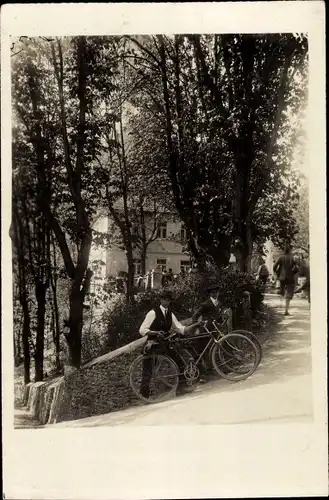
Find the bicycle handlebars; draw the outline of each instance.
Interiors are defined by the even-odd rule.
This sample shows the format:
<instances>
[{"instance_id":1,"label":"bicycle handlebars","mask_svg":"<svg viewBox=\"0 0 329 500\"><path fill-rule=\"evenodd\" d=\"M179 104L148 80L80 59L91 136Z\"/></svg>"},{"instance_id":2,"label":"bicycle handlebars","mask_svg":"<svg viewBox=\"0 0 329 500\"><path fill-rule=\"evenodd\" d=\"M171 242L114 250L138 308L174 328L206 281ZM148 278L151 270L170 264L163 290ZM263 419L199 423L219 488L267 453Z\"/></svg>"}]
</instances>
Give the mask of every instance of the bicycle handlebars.
<instances>
[{"instance_id":1,"label":"bicycle handlebars","mask_svg":"<svg viewBox=\"0 0 329 500\"><path fill-rule=\"evenodd\" d=\"M148 336L152 339L171 340L182 335L178 332L169 333L162 331L157 331L159 332L151 331L153 332L149 332ZM223 320L220 324L215 320L212 321L212 324L216 331L219 332L221 327L225 325L229 318L229 316L225 314L223 314ZM210 331L207 327L208 321L204 320L199 323L199 326L204 328L208 334Z\"/></svg>"}]
</instances>

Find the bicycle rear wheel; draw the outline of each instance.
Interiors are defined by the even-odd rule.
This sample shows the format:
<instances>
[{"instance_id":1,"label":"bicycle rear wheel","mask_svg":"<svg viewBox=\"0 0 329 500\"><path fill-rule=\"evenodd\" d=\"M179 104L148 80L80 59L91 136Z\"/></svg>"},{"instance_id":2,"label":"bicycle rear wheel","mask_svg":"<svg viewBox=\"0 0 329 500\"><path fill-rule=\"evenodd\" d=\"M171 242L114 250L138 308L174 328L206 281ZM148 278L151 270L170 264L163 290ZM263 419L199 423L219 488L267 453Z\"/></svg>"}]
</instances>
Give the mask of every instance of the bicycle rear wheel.
<instances>
[{"instance_id":1,"label":"bicycle rear wheel","mask_svg":"<svg viewBox=\"0 0 329 500\"><path fill-rule=\"evenodd\" d=\"M130 367L129 374L129 380L131 388L139 399L147 403L154 403L167 400L175 394L179 383L179 370L177 365L169 356L154 353L154 354L139 355L133 362Z\"/></svg>"},{"instance_id":2,"label":"bicycle rear wheel","mask_svg":"<svg viewBox=\"0 0 329 500\"><path fill-rule=\"evenodd\" d=\"M255 334L250 331L239 329L240 330L235 330L230 333L234 334L240 334L249 338L254 344L257 349L258 353L257 368L260 363L262 359L263 353L262 345L261 344L258 338Z\"/></svg>"},{"instance_id":3,"label":"bicycle rear wheel","mask_svg":"<svg viewBox=\"0 0 329 500\"><path fill-rule=\"evenodd\" d=\"M212 350L212 363L215 370L219 375L228 380L233 381L237 381L246 379L256 370L258 361L259 354L257 348L251 339L245 336L237 333L230 333L221 338Z\"/></svg>"}]
</instances>

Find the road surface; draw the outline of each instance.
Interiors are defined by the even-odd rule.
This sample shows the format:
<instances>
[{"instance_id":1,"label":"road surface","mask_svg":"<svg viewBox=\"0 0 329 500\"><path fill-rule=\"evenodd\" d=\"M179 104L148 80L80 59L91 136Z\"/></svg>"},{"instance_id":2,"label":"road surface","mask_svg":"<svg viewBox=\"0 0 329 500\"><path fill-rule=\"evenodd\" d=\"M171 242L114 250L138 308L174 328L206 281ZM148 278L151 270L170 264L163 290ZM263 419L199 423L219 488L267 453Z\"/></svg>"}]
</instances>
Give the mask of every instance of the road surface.
<instances>
[{"instance_id":1,"label":"road surface","mask_svg":"<svg viewBox=\"0 0 329 500\"><path fill-rule=\"evenodd\" d=\"M248 380L232 383L222 379L211 381L204 385L200 385L194 392L159 404L147 405L78 420L49 425L48 428L128 425L133 426L152 425L239 424L312 422L311 340L309 310L309 305L305 299L295 298L291 301L290 317L283 316L283 302L278 296L270 294L266 296L267 304L276 309L282 317L276 329L264 346L263 360L257 370Z\"/></svg>"}]
</instances>

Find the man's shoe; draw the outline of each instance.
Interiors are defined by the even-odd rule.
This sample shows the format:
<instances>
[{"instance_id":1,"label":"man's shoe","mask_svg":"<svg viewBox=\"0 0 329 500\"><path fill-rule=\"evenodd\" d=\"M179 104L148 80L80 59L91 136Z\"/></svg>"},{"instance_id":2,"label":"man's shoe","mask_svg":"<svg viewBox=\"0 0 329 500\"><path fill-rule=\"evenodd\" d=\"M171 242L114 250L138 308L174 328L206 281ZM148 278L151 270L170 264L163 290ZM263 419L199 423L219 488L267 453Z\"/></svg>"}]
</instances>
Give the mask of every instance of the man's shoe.
<instances>
[{"instance_id":1,"label":"man's shoe","mask_svg":"<svg viewBox=\"0 0 329 500\"><path fill-rule=\"evenodd\" d=\"M183 384L185 385L180 385L177 390L177 394L181 394L190 393L194 391L194 389L193 385Z\"/></svg>"}]
</instances>

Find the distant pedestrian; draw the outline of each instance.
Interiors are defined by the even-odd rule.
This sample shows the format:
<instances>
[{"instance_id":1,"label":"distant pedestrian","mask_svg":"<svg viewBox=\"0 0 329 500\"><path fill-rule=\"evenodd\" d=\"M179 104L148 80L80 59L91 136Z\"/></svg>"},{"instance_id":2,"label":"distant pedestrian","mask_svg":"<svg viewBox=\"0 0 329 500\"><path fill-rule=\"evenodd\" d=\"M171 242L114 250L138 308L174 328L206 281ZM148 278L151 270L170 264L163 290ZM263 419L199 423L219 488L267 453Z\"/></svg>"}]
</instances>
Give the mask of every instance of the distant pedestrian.
<instances>
[{"instance_id":1,"label":"distant pedestrian","mask_svg":"<svg viewBox=\"0 0 329 500\"><path fill-rule=\"evenodd\" d=\"M304 291L307 297L309 304L310 302L310 271L309 264L307 264L307 262L303 260L302 265L300 271L300 277L304 278L304 283L295 289L295 293L300 293L298 292Z\"/></svg>"},{"instance_id":2,"label":"distant pedestrian","mask_svg":"<svg viewBox=\"0 0 329 500\"><path fill-rule=\"evenodd\" d=\"M171 268L169 268L167 275L167 284L172 284L174 280L174 276L173 272Z\"/></svg>"},{"instance_id":3,"label":"distant pedestrian","mask_svg":"<svg viewBox=\"0 0 329 500\"><path fill-rule=\"evenodd\" d=\"M257 278L260 283L262 286L262 288L265 288L267 282L269 277L269 271L264 261L263 262L262 260L257 273Z\"/></svg>"},{"instance_id":4,"label":"distant pedestrian","mask_svg":"<svg viewBox=\"0 0 329 500\"><path fill-rule=\"evenodd\" d=\"M124 283L124 279L123 277L118 275L116 278L116 291L119 293L124 293L125 289Z\"/></svg>"},{"instance_id":5,"label":"distant pedestrian","mask_svg":"<svg viewBox=\"0 0 329 500\"><path fill-rule=\"evenodd\" d=\"M163 287L167 286L168 282L167 273L165 269L162 273L162 287Z\"/></svg>"},{"instance_id":6,"label":"distant pedestrian","mask_svg":"<svg viewBox=\"0 0 329 500\"><path fill-rule=\"evenodd\" d=\"M285 299L285 315L289 315L289 308L290 302L293 297L294 293L295 281L295 274L297 273L298 269L297 265L291 252L291 245L286 245L284 253L278 259L274 265L273 270L276 274L280 284L280 293Z\"/></svg>"}]
</instances>

